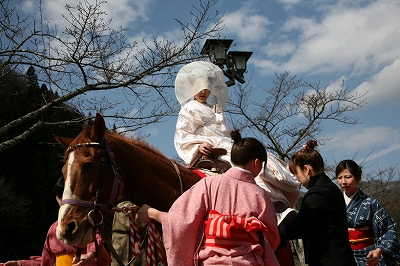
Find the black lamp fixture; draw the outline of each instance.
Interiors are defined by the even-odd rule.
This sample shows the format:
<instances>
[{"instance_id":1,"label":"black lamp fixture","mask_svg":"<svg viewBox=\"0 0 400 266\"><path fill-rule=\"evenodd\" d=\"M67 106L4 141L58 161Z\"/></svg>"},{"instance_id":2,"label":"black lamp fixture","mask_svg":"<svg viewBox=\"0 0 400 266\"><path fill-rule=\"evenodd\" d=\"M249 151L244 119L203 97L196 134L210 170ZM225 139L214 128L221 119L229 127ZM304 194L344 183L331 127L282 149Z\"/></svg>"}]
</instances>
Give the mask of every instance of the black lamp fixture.
<instances>
[{"instance_id":1,"label":"black lamp fixture","mask_svg":"<svg viewBox=\"0 0 400 266\"><path fill-rule=\"evenodd\" d=\"M201 54L205 54L208 55L211 62L219 66L223 71L224 75L230 80L226 81L227 86L231 86L235 84L235 80L241 83L245 83L244 76L245 71L246 73L246 64L253 52L231 51L227 52L231 45L233 41L232 39L207 39L202 49ZM225 71L225 65L227 69Z\"/></svg>"}]
</instances>

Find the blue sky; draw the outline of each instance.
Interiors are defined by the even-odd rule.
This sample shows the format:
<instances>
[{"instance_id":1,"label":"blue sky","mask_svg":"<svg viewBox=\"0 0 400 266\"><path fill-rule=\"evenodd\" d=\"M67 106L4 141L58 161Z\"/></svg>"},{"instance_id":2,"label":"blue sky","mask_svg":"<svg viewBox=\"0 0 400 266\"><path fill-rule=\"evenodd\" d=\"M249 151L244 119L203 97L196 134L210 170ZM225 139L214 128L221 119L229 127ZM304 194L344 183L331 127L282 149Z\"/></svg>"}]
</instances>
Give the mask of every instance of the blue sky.
<instances>
[{"instance_id":1,"label":"blue sky","mask_svg":"<svg viewBox=\"0 0 400 266\"><path fill-rule=\"evenodd\" d=\"M236 44L235 50L252 51L253 55L248 62L248 72L246 77L253 76L248 82L257 86L270 87L275 73L288 72L310 82L320 81L323 86L328 85L333 88L340 86L343 80L350 90L366 95L367 105L360 110L352 113L360 120L361 124L348 126L337 123L328 123L321 135L332 138L327 144L318 148L328 164L352 157L359 163L369 156L364 166L371 170L399 165L400 158L400 0L374 1L355 0L351 1L346 0L340 1L318 0L313 1L291 0L272 1L266 0L253 1L229 0L219 0L212 11L222 13L225 26L221 35L233 40ZM150 40L155 35L178 41L182 34L179 25L174 19L178 19L185 23L189 21L193 6L199 6L199 1L163 0L110 0L104 5L115 26L129 27L128 36L130 41L146 39ZM143 133L151 135L146 140L170 158L176 157L173 141L176 117L166 122L145 128ZM63 7L67 4L76 5L77 1L67 0L42 0L42 6L45 18L50 18L59 25L64 24L61 14L66 12ZM28 12L37 12L38 1L23 1L21 7ZM112 95L118 98L117 94Z\"/></svg>"}]
</instances>

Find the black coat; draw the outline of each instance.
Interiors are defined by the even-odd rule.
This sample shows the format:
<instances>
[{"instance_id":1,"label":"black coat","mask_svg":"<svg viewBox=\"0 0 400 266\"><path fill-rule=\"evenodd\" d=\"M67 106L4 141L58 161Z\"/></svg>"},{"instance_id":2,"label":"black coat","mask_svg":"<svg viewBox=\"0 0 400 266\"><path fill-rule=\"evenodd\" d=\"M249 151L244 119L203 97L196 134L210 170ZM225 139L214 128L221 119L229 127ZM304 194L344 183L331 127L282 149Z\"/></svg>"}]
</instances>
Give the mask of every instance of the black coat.
<instances>
[{"instance_id":1,"label":"black coat","mask_svg":"<svg viewBox=\"0 0 400 266\"><path fill-rule=\"evenodd\" d=\"M306 256L306 262L311 266L357 266L349 243L346 213L346 207L343 195L339 188L332 182L326 174L320 174L310 178L310 188L304 196L300 209L293 221L287 224L279 226L280 235L282 240L303 239Z\"/></svg>"}]
</instances>

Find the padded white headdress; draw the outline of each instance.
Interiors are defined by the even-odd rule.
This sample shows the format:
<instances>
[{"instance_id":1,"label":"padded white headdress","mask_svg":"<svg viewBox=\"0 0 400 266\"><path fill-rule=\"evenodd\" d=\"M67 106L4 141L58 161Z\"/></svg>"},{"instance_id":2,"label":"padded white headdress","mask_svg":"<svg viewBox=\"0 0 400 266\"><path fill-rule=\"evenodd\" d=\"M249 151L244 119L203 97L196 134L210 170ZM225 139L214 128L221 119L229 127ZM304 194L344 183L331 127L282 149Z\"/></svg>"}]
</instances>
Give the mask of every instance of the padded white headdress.
<instances>
[{"instance_id":1,"label":"padded white headdress","mask_svg":"<svg viewBox=\"0 0 400 266\"><path fill-rule=\"evenodd\" d=\"M185 104L187 102L193 98L199 92L204 89L210 90L213 95L215 95L219 102L219 104L223 109L226 104L228 99L228 88L224 80L224 75L222 69L216 65L210 62L201 61L197 61L188 64L182 67L179 71L176 77L175 84L175 93L177 98L181 105Z\"/></svg>"}]
</instances>

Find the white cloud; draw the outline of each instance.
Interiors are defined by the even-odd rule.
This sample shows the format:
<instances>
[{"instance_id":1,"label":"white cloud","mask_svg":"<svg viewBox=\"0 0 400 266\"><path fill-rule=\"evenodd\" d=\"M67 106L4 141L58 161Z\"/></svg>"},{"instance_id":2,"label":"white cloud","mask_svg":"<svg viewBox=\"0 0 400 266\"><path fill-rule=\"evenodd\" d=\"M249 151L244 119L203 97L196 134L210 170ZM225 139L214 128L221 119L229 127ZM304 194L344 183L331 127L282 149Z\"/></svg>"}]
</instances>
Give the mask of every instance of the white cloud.
<instances>
[{"instance_id":1,"label":"white cloud","mask_svg":"<svg viewBox=\"0 0 400 266\"><path fill-rule=\"evenodd\" d=\"M125 28L127 27L131 28L135 26L134 22L138 20L148 20L149 6L154 0L120 0L116 1L105 1L101 6L101 10L107 14L107 18L112 19L113 28L121 27ZM75 0L44 0L41 5L43 13L43 17L46 19L50 19L53 25L58 25L59 29L63 30L67 26L66 21L63 17L63 15L69 18L69 13L65 7L68 5L75 8L79 2ZM36 12L36 17L39 18L39 8L35 9L38 4L34 1L31 0L27 1L22 1L23 4L22 8L27 12ZM94 0L87 0L92 6L97 2Z\"/></svg>"},{"instance_id":2,"label":"white cloud","mask_svg":"<svg viewBox=\"0 0 400 266\"><path fill-rule=\"evenodd\" d=\"M278 1L286 5L292 5L297 4L302 1L300 0L282 0Z\"/></svg>"},{"instance_id":3,"label":"white cloud","mask_svg":"<svg viewBox=\"0 0 400 266\"><path fill-rule=\"evenodd\" d=\"M265 38L267 34L267 27L270 23L267 17L260 15L256 14L256 10L249 7L249 5L245 5L240 9L234 12L225 14L223 17L225 27L222 34L224 34L228 36L237 35L239 39L238 42L257 42Z\"/></svg>"},{"instance_id":4,"label":"white cloud","mask_svg":"<svg viewBox=\"0 0 400 266\"><path fill-rule=\"evenodd\" d=\"M400 54L400 30L398 26L398 15L400 11L400 5L385 5L377 1L364 7L355 7L338 4L334 6L328 6L323 9L328 13L322 14L322 18L310 17L309 13L291 18L286 22L277 35L281 35L281 40L273 40L269 45L273 47L279 46L296 47L289 59L280 59L276 70L265 69L270 73L288 70L296 74L313 72L315 74L321 73L346 72L350 75L358 75L373 72L387 64L391 64L394 58ZM289 41L289 36L297 36L296 40ZM288 38L282 38L285 34Z\"/></svg>"},{"instance_id":5,"label":"white cloud","mask_svg":"<svg viewBox=\"0 0 400 266\"><path fill-rule=\"evenodd\" d=\"M357 92L361 94L367 93L366 96L368 99L368 105L373 105L383 103L389 103L399 105L400 101L400 58L389 65L383 68L381 71L359 85L355 90Z\"/></svg>"},{"instance_id":6,"label":"white cloud","mask_svg":"<svg viewBox=\"0 0 400 266\"><path fill-rule=\"evenodd\" d=\"M334 140L331 144L334 148L338 148L349 151L352 150L357 150L361 146L367 146L372 147L379 143L383 143L392 142L394 136L399 135L399 130L386 127L380 127L360 128L356 126L350 129L337 132L335 135L331 136Z\"/></svg>"},{"instance_id":7,"label":"white cloud","mask_svg":"<svg viewBox=\"0 0 400 266\"><path fill-rule=\"evenodd\" d=\"M393 143L392 145L388 146L388 147L383 149L378 152L371 154L371 157L370 155L369 160L376 160L378 159L386 156L389 155L394 152L399 152L400 150L400 143Z\"/></svg>"},{"instance_id":8,"label":"white cloud","mask_svg":"<svg viewBox=\"0 0 400 266\"><path fill-rule=\"evenodd\" d=\"M160 135L160 129L157 127L149 127L144 130L144 135L148 135L151 136L156 137Z\"/></svg>"},{"instance_id":9,"label":"white cloud","mask_svg":"<svg viewBox=\"0 0 400 266\"><path fill-rule=\"evenodd\" d=\"M364 160L366 156L369 161L378 160L392 154L393 159L397 160L397 155L394 155L400 151L400 130L388 127L375 127L363 128L359 126L355 126L350 129L340 131L327 136L333 138L327 143L328 144L320 149L326 154L333 153L335 158L339 160L356 157L360 160Z\"/></svg>"},{"instance_id":10,"label":"white cloud","mask_svg":"<svg viewBox=\"0 0 400 266\"><path fill-rule=\"evenodd\" d=\"M294 44L290 43L285 43L281 44L275 43L268 43L267 45L261 48L261 49L267 56L267 58L272 56L273 57L277 56L282 57L280 56L285 56L291 53L295 50L296 46Z\"/></svg>"}]
</instances>

